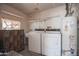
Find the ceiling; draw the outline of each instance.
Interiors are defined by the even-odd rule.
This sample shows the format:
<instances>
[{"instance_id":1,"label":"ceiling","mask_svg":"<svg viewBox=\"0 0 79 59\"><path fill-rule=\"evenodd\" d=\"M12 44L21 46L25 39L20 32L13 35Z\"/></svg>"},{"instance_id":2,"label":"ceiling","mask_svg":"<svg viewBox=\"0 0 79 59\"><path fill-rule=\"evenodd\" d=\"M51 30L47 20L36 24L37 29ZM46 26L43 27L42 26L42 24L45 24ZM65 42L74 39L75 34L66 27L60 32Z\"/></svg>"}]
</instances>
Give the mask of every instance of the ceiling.
<instances>
[{"instance_id":1,"label":"ceiling","mask_svg":"<svg viewBox=\"0 0 79 59\"><path fill-rule=\"evenodd\" d=\"M10 3L6 5L9 5L21 11L26 14L29 14L38 12L52 8L54 8L58 6L65 4L63 3Z\"/></svg>"}]
</instances>

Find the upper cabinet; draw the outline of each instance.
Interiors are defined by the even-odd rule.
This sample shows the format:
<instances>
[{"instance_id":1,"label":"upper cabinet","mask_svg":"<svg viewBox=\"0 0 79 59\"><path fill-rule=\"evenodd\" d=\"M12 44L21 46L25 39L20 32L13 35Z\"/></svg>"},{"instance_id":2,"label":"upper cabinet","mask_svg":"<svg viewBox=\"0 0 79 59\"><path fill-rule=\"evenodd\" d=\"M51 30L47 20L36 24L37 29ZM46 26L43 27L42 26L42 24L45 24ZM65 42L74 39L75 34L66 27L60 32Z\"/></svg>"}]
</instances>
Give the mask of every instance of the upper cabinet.
<instances>
[{"instance_id":1,"label":"upper cabinet","mask_svg":"<svg viewBox=\"0 0 79 59\"><path fill-rule=\"evenodd\" d=\"M61 29L61 27L62 23L61 18L57 17L58 18L53 18L43 21L32 22L31 24L31 28L32 30L37 29L44 29L48 28L55 29Z\"/></svg>"},{"instance_id":2,"label":"upper cabinet","mask_svg":"<svg viewBox=\"0 0 79 59\"><path fill-rule=\"evenodd\" d=\"M46 28L45 21L41 21L40 23L39 21L39 28L41 29L45 29Z\"/></svg>"},{"instance_id":3,"label":"upper cabinet","mask_svg":"<svg viewBox=\"0 0 79 59\"><path fill-rule=\"evenodd\" d=\"M39 22L32 22L30 28L30 29L35 30L33 29L39 28Z\"/></svg>"},{"instance_id":4,"label":"upper cabinet","mask_svg":"<svg viewBox=\"0 0 79 59\"><path fill-rule=\"evenodd\" d=\"M52 18L48 20L47 19L46 24L47 29L49 27L53 29L60 29L61 27L62 21L61 23L61 18Z\"/></svg>"}]
</instances>

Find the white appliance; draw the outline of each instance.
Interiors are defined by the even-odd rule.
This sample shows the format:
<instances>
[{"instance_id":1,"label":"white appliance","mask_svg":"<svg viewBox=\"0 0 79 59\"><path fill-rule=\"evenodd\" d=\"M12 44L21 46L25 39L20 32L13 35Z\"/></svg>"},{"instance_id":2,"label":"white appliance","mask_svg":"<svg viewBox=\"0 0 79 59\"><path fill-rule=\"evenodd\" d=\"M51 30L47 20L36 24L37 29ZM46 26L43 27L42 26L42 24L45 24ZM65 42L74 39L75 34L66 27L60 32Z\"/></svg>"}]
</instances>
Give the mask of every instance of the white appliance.
<instances>
[{"instance_id":1,"label":"white appliance","mask_svg":"<svg viewBox=\"0 0 79 59\"><path fill-rule=\"evenodd\" d=\"M35 52L36 53L40 53L41 54L40 42L41 36L40 38L41 32L39 31L31 31L33 32L29 32L28 35L29 41L28 39L29 43L29 51Z\"/></svg>"},{"instance_id":2,"label":"white appliance","mask_svg":"<svg viewBox=\"0 0 79 59\"><path fill-rule=\"evenodd\" d=\"M77 21L76 17L72 16L68 16L70 17L65 17L63 18L62 27L62 39L63 43L62 41L62 48L63 46L62 51L63 51L62 55L67 56L76 56L77 54Z\"/></svg>"},{"instance_id":3,"label":"white appliance","mask_svg":"<svg viewBox=\"0 0 79 59\"><path fill-rule=\"evenodd\" d=\"M60 31L47 31L47 32L42 34L42 54L48 56L61 56L61 46L62 48L61 43L61 35Z\"/></svg>"},{"instance_id":4,"label":"white appliance","mask_svg":"<svg viewBox=\"0 0 79 59\"><path fill-rule=\"evenodd\" d=\"M40 31L32 31L34 32L30 32L29 35L29 50L33 52L39 53L43 55L52 56L61 56L61 33L58 31L59 32L55 31L46 31L48 32Z\"/></svg>"}]
</instances>

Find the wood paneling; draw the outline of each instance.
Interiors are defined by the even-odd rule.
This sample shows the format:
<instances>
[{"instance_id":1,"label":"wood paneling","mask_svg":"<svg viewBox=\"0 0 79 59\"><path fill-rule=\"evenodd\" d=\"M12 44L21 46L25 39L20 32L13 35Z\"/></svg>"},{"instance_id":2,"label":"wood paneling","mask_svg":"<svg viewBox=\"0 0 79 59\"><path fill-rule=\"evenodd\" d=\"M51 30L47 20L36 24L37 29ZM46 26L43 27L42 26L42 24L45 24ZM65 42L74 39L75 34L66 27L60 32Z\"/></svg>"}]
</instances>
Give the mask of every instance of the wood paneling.
<instances>
[{"instance_id":1,"label":"wood paneling","mask_svg":"<svg viewBox=\"0 0 79 59\"><path fill-rule=\"evenodd\" d=\"M22 30L0 30L0 40L3 40L3 43L5 51L12 51L10 50L20 51L24 49L24 31Z\"/></svg>"}]
</instances>

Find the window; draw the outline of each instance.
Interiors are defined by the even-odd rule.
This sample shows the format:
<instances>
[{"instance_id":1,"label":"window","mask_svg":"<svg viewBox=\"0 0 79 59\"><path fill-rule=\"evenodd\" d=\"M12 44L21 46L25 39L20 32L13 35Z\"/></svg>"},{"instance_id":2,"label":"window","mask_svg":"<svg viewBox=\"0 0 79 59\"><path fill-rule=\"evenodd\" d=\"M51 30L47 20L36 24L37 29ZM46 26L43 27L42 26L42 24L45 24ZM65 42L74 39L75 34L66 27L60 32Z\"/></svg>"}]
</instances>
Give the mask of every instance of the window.
<instances>
[{"instance_id":1,"label":"window","mask_svg":"<svg viewBox=\"0 0 79 59\"><path fill-rule=\"evenodd\" d=\"M13 29L17 30L15 29L20 29L20 27L21 23L18 21L10 20L6 19L2 19L2 29L5 30L15 30Z\"/></svg>"}]
</instances>

